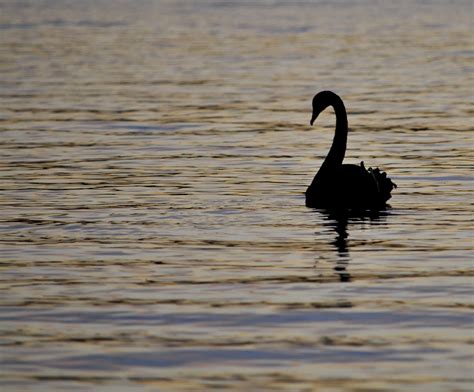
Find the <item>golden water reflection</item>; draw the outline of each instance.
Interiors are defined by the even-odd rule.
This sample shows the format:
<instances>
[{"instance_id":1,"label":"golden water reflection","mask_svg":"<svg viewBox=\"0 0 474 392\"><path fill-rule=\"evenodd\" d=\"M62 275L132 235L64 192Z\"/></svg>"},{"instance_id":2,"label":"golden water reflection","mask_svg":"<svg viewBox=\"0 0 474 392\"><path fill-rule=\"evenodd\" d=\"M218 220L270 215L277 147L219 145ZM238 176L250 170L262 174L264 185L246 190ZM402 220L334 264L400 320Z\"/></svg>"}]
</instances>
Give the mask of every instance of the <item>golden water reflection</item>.
<instances>
[{"instance_id":1,"label":"golden water reflection","mask_svg":"<svg viewBox=\"0 0 474 392\"><path fill-rule=\"evenodd\" d=\"M71 2L38 0L0 4L0 180L0 384L10 391L75 389L80 390L332 390L339 391L367 390L466 391L472 389L472 150L472 3L464 2L415 1L408 3L361 1L242 2L205 0L197 2L109 0ZM350 128L346 161L382 167L397 183L390 209L374 217L337 216L305 208L303 193L327 152L333 136L334 118L330 110L322 114L317 128L308 127L312 95L326 88L341 94L347 106Z\"/></svg>"}]
</instances>

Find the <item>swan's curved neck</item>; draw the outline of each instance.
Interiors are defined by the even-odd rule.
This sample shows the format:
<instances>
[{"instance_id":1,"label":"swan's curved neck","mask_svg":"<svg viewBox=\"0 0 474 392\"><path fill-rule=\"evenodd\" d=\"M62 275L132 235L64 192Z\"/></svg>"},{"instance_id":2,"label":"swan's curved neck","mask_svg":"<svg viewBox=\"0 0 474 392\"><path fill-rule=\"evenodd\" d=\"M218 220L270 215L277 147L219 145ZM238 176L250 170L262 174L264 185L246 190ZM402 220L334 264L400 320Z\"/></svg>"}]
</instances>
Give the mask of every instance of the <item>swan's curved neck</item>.
<instances>
[{"instance_id":1,"label":"swan's curved neck","mask_svg":"<svg viewBox=\"0 0 474 392\"><path fill-rule=\"evenodd\" d=\"M336 115L336 124L335 133L331 148L324 161L320 169L333 168L342 165L346 150L348 129L348 123L346 110L343 101L338 96L334 96L329 105L333 107Z\"/></svg>"}]
</instances>

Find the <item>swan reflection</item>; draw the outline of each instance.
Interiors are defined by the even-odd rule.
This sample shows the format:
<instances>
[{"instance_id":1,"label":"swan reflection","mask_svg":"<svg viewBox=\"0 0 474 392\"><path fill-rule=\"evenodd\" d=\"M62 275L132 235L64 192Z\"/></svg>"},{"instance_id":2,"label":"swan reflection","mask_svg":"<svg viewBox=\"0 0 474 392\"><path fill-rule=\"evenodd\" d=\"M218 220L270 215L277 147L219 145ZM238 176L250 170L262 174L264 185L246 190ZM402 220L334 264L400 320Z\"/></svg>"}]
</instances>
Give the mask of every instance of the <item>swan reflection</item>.
<instances>
[{"instance_id":1,"label":"swan reflection","mask_svg":"<svg viewBox=\"0 0 474 392\"><path fill-rule=\"evenodd\" d=\"M350 282L352 278L348 268L351 260L349 249L350 247L350 230L351 226L362 226L375 224L380 225L381 222L385 222L390 211L387 210L368 212L364 214L358 213L353 213L349 211L332 212L322 210L318 211L324 216L324 225L332 230L336 235L330 243L335 249L336 254L335 265L333 269L341 282Z\"/></svg>"}]
</instances>

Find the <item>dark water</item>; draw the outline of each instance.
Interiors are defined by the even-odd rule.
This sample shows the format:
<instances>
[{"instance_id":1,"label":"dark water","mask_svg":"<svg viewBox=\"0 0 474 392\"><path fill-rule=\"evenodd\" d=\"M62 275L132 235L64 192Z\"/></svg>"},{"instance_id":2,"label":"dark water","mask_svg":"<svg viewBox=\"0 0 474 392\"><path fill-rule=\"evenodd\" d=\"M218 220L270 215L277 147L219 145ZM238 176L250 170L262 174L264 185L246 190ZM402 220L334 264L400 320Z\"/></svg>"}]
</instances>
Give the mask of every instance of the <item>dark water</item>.
<instances>
[{"instance_id":1,"label":"dark water","mask_svg":"<svg viewBox=\"0 0 474 392\"><path fill-rule=\"evenodd\" d=\"M0 382L7 391L52 390L174 390L471 391L473 364L472 172L473 112L473 4L469 1L195 1L38 1L0 1L0 239L1 243L0 322ZM304 207L304 191L325 155L333 137L334 117L329 109L309 128L311 96L323 89L332 89L345 99L351 130L346 161L384 168L398 185L389 210L372 217L344 219Z\"/></svg>"}]
</instances>

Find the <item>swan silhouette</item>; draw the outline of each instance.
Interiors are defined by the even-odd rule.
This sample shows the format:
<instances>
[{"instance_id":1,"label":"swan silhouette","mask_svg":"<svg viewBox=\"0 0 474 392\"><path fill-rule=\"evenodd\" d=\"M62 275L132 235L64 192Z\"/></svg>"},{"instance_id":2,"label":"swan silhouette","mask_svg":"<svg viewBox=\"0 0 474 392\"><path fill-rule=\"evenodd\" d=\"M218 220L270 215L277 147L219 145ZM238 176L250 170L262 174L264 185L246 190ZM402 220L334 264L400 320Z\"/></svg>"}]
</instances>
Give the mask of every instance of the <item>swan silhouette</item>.
<instances>
[{"instance_id":1,"label":"swan silhouette","mask_svg":"<svg viewBox=\"0 0 474 392\"><path fill-rule=\"evenodd\" d=\"M310 123L312 125L320 113L329 106L333 106L336 117L336 125L334 138L330 149L323 163L306 192L306 206L315 208L336 209L367 210L379 210L384 208L391 197L391 190L397 187L386 174L378 169L366 169L363 161L360 165L348 164L343 164L346 149L348 129L348 121L345 107L341 97L330 91L322 91L315 95L312 102L313 111Z\"/></svg>"}]
</instances>

